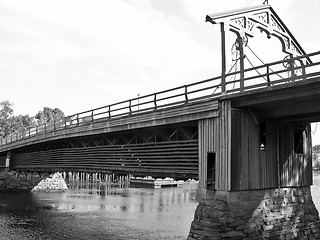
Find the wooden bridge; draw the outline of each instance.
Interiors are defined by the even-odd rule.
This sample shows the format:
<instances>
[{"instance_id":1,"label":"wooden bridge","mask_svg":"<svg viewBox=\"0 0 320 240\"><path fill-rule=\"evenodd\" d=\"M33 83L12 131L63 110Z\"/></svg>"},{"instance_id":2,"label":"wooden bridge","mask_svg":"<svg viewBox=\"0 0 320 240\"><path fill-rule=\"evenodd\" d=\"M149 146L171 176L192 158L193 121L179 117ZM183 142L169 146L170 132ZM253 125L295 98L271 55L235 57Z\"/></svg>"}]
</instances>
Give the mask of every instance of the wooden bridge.
<instances>
[{"instance_id":1,"label":"wooden bridge","mask_svg":"<svg viewBox=\"0 0 320 240\"><path fill-rule=\"evenodd\" d=\"M215 189L227 189L258 188L276 184L289 185L295 181L302 183L310 182L312 177L299 175L292 177L304 167L311 169L311 145L307 144L311 139L309 123L320 120L320 51L297 57L279 61L236 72L213 78L98 108L68 116L61 120L16 132L0 141L0 165L4 168L10 156L10 168L19 171L80 171L113 172L123 174L170 176L177 178L199 178L204 189L215 181ZM266 177L267 172L280 164L283 172L274 171L275 176L271 179ZM232 182L230 174L237 176L242 180ZM280 146L276 145L280 142L284 143ZM275 150L280 147L282 151Z\"/></svg>"},{"instance_id":2,"label":"wooden bridge","mask_svg":"<svg viewBox=\"0 0 320 240\"><path fill-rule=\"evenodd\" d=\"M308 185L312 184L311 169L311 144L310 123L320 121L320 52L306 54L290 32L270 6L260 6L220 14L208 15L205 20L221 26L222 75L214 78L135 98L68 116L62 119L27 129L22 129L0 140L0 167L18 171L36 171L40 172L73 171L110 172L121 174L150 175L157 177L193 178L199 179L201 188L211 187L217 190L238 190L267 188L281 186ZM245 69L244 62L245 37L252 36L253 26L269 35L279 38L284 52L289 53L290 58ZM239 52L240 70L226 73L225 54L225 25L237 35L236 45Z\"/></svg>"},{"instance_id":3,"label":"wooden bridge","mask_svg":"<svg viewBox=\"0 0 320 240\"><path fill-rule=\"evenodd\" d=\"M219 25L221 30L222 74L217 77L117 103L68 116L63 119L28 129L21 129L0 141L0 165L6 172L1 177L0 185L9 185L14 178L11 170L18 172L35 172L42 173L38 180L47 176L49 172L59 171L116 173L160 177L170 176L181 179L190 178L199 179L200 187L211 191L207 191L207 198L199 203L191 227L188 240L203 239L320 239L320 221L318 212L312 200L310 189L312 182L312 143L310 122L320 122L320 52L306 54L302 48L269 4L255 7L210 15L206 16L207 21L215 25ZM259 32L265 32L268 38L273 36L278 38L287 57L282 60L245 69L246 56L244 52L249 37L253 37L255 28ZM235 50L239 52L239 71L226 72L225 28L236 34ZM9 180L3 183L6 174Z\"/></svg>"}]
</instances>

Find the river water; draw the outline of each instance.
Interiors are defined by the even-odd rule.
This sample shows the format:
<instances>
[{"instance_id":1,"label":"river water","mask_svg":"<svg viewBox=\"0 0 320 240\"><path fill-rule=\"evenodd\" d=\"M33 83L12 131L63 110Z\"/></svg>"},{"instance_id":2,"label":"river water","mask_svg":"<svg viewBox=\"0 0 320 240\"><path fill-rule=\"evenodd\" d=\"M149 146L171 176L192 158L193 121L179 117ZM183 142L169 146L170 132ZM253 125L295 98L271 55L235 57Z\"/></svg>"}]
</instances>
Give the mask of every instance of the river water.
<instances>
[{"instance_id":1,"label":"river water","mask_svg":"<svg viewBox=\"0 0 320 240\"><path fill-rule=\"evenodd\" d=\"M87 240L96 239L146 239L168 240L173 239L186 239L194 215L195 209L199 201L204 198L205 193L198 189L198 183L191 182L179 187L158 189L154 189L119 187L118 185L69 185L69 191L60 193L48 193L44 192L0 194L0 239L8 240L39 239L83 239ZM320 209L320 174L314 177L314 186L311 187L313 199L319 212Z\"/></svg>"},{"instance_id":2,"label":"river water","mask_svg":"<svg viewBox=\"0 0 320 240\"><path fill-rule=\"evenodd\" d=\"M179 187L154 189L120 187L116 185L70 185L68 191L60 193L36 192L30 193L0 194L0 239L80 239L186 239L194 214L195 209L200 199L204 197L204 192L198 189L198 183L191 182Z\"/></svg>"}]
</instances>

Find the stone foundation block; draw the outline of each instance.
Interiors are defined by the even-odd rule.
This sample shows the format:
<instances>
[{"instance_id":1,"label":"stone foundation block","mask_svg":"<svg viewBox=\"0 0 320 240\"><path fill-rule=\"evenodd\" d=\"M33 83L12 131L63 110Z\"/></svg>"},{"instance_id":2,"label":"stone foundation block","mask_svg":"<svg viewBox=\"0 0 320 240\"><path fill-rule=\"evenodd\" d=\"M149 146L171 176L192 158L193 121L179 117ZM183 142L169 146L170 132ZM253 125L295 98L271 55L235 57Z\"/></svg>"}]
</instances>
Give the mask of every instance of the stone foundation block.
<instances>
[{"instance_id":1,"label":"stone foundation block","mask_svg":"<svg viewBox=\"0 0 320 240\"><path fill-rule=\"evenodd\" d=\"M319 215L312 200L310 187L302 187L300 188L288 188L231 192L218 192L215 194L211 194L204 200L200 202L195 213L195 217L190 230L188 239L192 240L195 239L248 239L252 240L257 239L320 239L320 224Z\"/></svg>"}]
</instances>

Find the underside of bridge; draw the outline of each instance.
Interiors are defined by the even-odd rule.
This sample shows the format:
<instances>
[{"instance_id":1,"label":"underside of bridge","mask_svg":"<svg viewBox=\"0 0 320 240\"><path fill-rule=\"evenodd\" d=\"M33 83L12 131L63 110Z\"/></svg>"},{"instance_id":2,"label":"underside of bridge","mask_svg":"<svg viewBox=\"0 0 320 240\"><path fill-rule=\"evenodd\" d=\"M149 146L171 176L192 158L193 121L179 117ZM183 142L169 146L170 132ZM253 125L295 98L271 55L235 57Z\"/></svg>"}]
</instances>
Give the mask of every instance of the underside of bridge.
<instances>
[{"instance_id":1,"label":"underside of bridge","mask_svg":"<svg viewBox=\"0 0 320 240\"><path fill-rule=\"evenodd\" d=\"M255 114L257 118L266 119L273 119L278 121L287 122L305 123L318 122L320 121L320 84L318 76L317 78L311 78L307 81L289 82L284 85L274 86L264 89L260 89L252 91L248 94L246 92L223 97L226 101L228 98L231 102L233 108L240 109L246 109L251 111Z\"/></svg>"},{"instance_id":2,"label":"underside of bridge","mask_svg":"<svg viewBox=\"0 0 320 240\"><path fill-rule=\"evenodd\" d=\"M11 153L11 157L10 164L13 170L20 171L54 172L57 171L76 171L114 173L125 175L164 177L173 177L176 179L187 179L189 178L198 179L198 129L197 122L187 122L179 125L171 125L117 132L51 141L42 144L32 145L18 149ZM6 155L0 156L1 162L5 162Z\"/></svg>"}]
</instances>

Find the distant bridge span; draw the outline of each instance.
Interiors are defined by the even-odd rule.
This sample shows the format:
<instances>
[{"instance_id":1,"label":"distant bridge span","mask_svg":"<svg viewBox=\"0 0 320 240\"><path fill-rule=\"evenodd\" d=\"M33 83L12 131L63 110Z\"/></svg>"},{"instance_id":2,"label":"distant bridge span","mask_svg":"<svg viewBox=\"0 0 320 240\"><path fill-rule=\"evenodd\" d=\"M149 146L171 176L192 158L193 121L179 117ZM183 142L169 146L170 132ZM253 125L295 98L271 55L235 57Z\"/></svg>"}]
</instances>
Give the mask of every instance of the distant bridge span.
<instances>
[{"instance_id":1,"label":"distant bridge span","mask_svg":"<svg viewBox=\"0 0 320 240\"><path fill-rule=\"evenodd\" d=\"M22 171L30 170L39 171L90 171L113 172L124 174L150 175L157 176L172 176L178 178L199 178L203 186L227 167L223 161L225 148L231 140L224 137L229 130L222 126L226 122L236 125L232 111L239 110L246 112L258 123L271 120L285 123L304 124L320 120L320 51L302 56L255 67L187 85L131 99L118 103L68 116L62 120L19 131L1 140L0 144L0 165L6 167L6 159L10 158L10 169ZM220 180L220 185L231 185ZM213 158L216 163L208 164Z\"/></svg>"}]
</instances>

